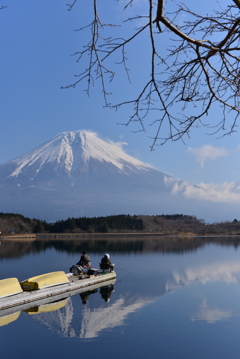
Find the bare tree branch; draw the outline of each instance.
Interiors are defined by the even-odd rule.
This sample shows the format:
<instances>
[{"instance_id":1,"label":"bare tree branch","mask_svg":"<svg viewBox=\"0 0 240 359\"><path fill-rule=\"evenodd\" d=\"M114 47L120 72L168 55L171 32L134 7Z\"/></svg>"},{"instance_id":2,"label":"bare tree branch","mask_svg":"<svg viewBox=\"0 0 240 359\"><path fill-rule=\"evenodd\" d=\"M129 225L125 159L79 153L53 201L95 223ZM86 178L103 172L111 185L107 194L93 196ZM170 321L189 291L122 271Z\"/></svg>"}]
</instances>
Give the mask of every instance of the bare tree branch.
<instances>
[{"instance_id":1,"label":"bare tree branch","mask_svg":"<svg viewBox=\"0 0 240 359\"><path fill-rule=\"evenodd\" d=\"M163 145L167 140L177 141L190 134L190 130L194 127L204 126L209 129L213 129L213 133L229 134L236 131L240 109L240 62L239 58L240 42L240 0L229 0L229 5L223 9L218 5L211 15L196 13L183 4L179 2L174 13L169 13L164 5L164 0L157 0L156 4L152 0L148 0L148 14L126 18L127 23L138 20L146 20L145 24L138 28L126 38L121 37L103 36L104 30L113 30L118 28L116 24L107 24L101 21L97 8L97 0L92 0L93 8L93 19L91 23L80 28L81 31L91 29L91 38L81 51L75 53L78 63L83 57L88 56L88 67L83 72L76 76L77 80L64 88L74 87L82 81L87 80L87 91L88 96L95 79L100 79L105 105L117 109L123 106L132 106L133 111L125 125L138 123L140 127L136 131L148 131L149 126L154 129L153 141L151 149L158 145ZM150 76L134 98L112 105L108 99L110 93L107 89L106 74L111 83L117 73L106 65L108 60L118 53L121 57L117 63L123 66L130 82L127 53L127 49L134 45L135 40L147 31L149 32L149 40L151 51L149 59ZM207 124L204 121L217 104L223 113L216 124L210 120ZM163 49L161 39L169 33L168 43ZM130 0L123 10L133 6L134 0ZM74 0L69 6L70 11L78 0ZM180 17L185 18L184 22L179 22ZM113 61L114 67L117 61Z\"/></svg>"},{"instance_id":2,"label":"bare tree branch","mask_svg":"<svg viewBox=\"0 0 240 359\"><path fill-rule=\"evenodd\" d=\"M240 9L240 0L233 0L237 7Z\"/></svg>"}]
</instances>

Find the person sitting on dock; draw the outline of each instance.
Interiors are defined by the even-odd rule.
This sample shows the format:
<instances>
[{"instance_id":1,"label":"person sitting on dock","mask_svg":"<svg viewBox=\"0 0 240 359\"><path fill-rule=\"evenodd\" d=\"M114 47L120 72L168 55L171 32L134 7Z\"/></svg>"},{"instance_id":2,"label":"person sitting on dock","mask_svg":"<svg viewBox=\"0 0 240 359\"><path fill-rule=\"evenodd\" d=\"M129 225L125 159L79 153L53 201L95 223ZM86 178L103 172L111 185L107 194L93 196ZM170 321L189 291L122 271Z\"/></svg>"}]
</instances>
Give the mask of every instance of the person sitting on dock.
<instances>
[{"instance_id":1,"label":"person sitting on dock","mask_svg":"<svg viewBox=\"0 0 240 359\"><path fill-rule=\"evenodd\" d=\"M111 261L110 259L110 255L106 253L102 259L101 258L100 268L103 269L109 269L109 267L111 271L114 270L114 265Z\"/></svg>"},{"instance_id":2,"label":"person sitting on dock","mask_svg":"<svg viewBox=\"0 0 240 359\"><path fill-rule=\"evenodd\" d=\"M84 267L92 267L90 259L90 257L88 256L86 251L82 251L82 254L78 263L76 264L81 266Z\"/></svg>"}]
</instances>

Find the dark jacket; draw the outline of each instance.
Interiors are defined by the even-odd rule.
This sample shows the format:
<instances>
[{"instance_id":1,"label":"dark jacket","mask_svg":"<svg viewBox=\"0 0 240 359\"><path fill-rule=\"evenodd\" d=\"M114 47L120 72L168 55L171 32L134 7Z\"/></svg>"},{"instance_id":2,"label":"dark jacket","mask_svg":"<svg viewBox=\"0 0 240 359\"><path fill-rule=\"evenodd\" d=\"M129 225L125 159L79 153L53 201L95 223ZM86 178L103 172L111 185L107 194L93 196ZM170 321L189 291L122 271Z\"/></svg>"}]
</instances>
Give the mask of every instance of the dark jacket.
<instances>
[{"instance_id":1,"label":"dark jacket","mask_svg":"<svg viewBox=\"0 0 240 359\"><path fill-rule=\"evenodd\" d=\"M88 266L90 265L91 267L91 263L90 258L87 254L82 254L78 263L76 263L82 266L86 265Z\"/></svg>"},{"instance_id":2,"label":"dark jacket","mask_svg":"<svg viewBox=\"0 0 240 359\"><path fill-rule=\"evenodd\" d=\"M104 264L108 264L113 270L114 266L111 261L110 259L105 256L101 259L101 263Z\"/></svg>"}]
</instances>

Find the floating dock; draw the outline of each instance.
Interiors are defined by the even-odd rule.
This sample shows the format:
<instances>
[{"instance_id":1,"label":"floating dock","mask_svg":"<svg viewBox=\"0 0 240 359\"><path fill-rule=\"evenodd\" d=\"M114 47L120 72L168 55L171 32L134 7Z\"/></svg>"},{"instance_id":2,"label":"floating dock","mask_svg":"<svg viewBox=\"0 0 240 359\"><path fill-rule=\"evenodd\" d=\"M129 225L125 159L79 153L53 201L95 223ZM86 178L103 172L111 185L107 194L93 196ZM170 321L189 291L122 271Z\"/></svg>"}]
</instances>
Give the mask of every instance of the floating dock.
<instances>
[{"instance_id":1,"label":"floating dock","mask_svg":"<svg viewBox=\"0 0 240 359\"><path fill-rule=\"evenodd\" d=\"M110 273L99 273L96 275L86 275L72 276L68 274L68 281L58 284L51 285L47 282L48 285L45 288L42 283L39 289L31 290L33 288L37 288L31 284L32 287L30 289L21 291L20 293L9 295L0 296L0 312L7 309L19 306L24 306L27 304L31 303L33 304L38 301L46 298L50 298L52 302L57 299L65 293L67 298L71 293L77 290L87 291L90 287L102 285L106 282L116 279L116 275L115 271ZM22 282L22 286L23 290L25 284L26 286L28 281L32 283L34 278L38 278L41 283L43 282L39 278L47 275L41 275L43 276L34 277ZM3 280L4 285L7 280Z\"/></svg>"},{"instance_id":2,"label":"floating dock","mask_svg":"<svg viewBox=\"0 0 240 359\"><path fill-rule=\"evenodd\" d=\"M4 309L0 310L0 327L7 325L15 321L19 318L22 311L26 312L31 315L36 314L49 312L57 310L63 308L67 303L70 297L74 295L90 291L93 291L99 288L107 286L111 286L115 284L116 278L111 280L103 281L103 282L78 289L73 290L69 292L56 295L42 299L39 299L29 303L25 303Z\"/></svg>"}]
</instances>

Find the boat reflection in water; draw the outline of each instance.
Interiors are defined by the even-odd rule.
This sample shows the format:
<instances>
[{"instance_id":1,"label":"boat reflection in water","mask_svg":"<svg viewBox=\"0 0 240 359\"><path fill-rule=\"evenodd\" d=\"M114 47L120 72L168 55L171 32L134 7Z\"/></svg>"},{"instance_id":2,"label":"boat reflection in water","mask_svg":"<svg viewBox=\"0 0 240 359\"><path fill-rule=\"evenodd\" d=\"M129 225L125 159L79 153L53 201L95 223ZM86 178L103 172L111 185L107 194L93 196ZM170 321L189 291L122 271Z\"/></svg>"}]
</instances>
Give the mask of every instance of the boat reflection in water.
<instances>
[{"instance_id":1,"label":"boat reflection in water","mask_svg":"<svg viewBox=\"0 0 240 359\"><path fill-rule=\"evenodd\" d=\"M29 314L33 314L46 313L56 311L64 307L67 303L69 299L69 297L61 300L55 301L50 303L46 303L46 299L42 301L42 305L40 300L38 305L27 309L19 310L19 306L17 307L1 311L0 314L0 326L4 326L9 324L17 320L19 317L22 311L27 313Z\"/></svg>"},{"instance_id":2,"label":"boat reflection in water","mask_svg":"<svg viewBox=\"0 0 240 359\"><path fill-rule=\"evenodd\" d=\"M24 311L29 314L34 314L45 313L55 311L60 309L64 307L67 303L69 298L65 298L67 299L56 301L58 302L53 302L48 304L36 306L25 310Z\"/></svg>"},{"instance_id":3,"label":"boat reflection in water","mask_svg":"<svg viewBox=\"0 0 240 359\"><path fill-rule=\"evenodd\" d=\"M0 327L3 326L7 325L13 322L19 318L21 311L18 311L18 312L7 315L0 315Z\"/></svg>"}]
</instances>

